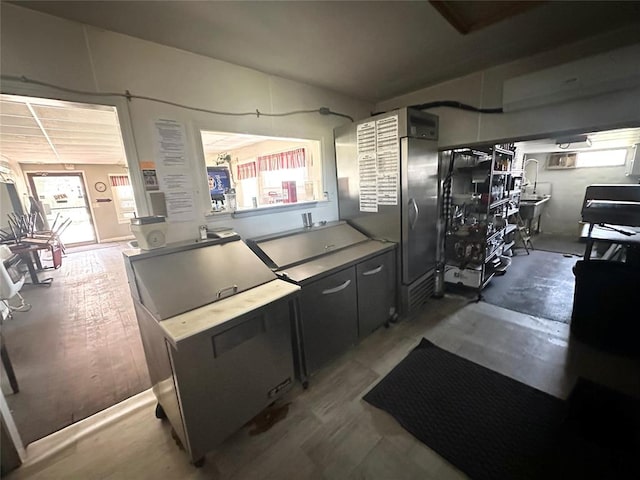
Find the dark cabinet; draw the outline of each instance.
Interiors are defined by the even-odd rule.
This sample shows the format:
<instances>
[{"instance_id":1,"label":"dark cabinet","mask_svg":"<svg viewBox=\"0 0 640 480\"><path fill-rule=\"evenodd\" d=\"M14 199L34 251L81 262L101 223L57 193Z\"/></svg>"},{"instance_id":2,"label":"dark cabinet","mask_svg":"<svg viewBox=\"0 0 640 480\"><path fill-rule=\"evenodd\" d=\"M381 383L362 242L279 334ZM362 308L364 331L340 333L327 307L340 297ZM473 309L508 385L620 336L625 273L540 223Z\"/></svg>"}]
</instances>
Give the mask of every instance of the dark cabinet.
<instances>
[{"instance_id":1,"label":"dark cabinet","mask_svg":"<svg viewBox=\"0 0 640 480\"><path fill-rule=\"evenodd\" d=\"M390 251L386 253L360 263L356 267L358 302L358 330L359 338L363 338L382 325L395 313L395 278L396 274L395 265L395 252Z\"/></svg>"},{"instance_id":2,"label":"dark cabinet","mask_svg":"<svg viewBox=\"0 0 640 480\"><path fill-rule=\"evenodd\" d=\"M358 338L356 282L355 269L351 267L323 278L304 286L301 293L300 302L303 350L308 374L312 373L356 343Z\"/></svg>"},{"instance_id":3,"label":"dark cabinet","mask_svg":"<svg viewBox=\"0 0 640 480\"><path fill-rule=\"evenodd\" d=\"M370 239L343 221L285 232L247 240L248 246L282 279L301 286L295 334L296 370L298 377L304 384L309 376L343 353L352 345L388 320L396 312L396 296L395 291L398 280L396 269L397 243Z\"/></svg>"}]
</instances>

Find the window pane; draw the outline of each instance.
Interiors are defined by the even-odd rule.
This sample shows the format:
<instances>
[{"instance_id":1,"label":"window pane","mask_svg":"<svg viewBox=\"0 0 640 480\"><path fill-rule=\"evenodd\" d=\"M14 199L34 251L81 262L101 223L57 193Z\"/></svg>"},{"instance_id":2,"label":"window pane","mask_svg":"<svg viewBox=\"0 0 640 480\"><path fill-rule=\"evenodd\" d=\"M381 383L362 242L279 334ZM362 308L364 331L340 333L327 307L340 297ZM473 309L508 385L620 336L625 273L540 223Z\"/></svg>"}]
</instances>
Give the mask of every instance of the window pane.
<instances>
[{"instance_id":1,"label":"window pane","mask_svg":"<svg viewBox=\"0 0 640 480\"><path fill-rule=\"evenodd\" d=\"M625 164L626 158L626 149L619 149L615 150L605 150L589 152L580 152L577 156L576 167L588 167L611 166L620 166Z\"/></svg>"},{"instance_id":2,"label":"window pane","mask_svg":"<svg viewBox=\"0 0 640 480\"><path fill-rule=\"evenodd\" d=\"M114 204L119 223L129 223L131 218L135 218L135 204L133 190L127 175L121 175L109 174L110 181L114 199Z\"/></svg>"}]
</instances>

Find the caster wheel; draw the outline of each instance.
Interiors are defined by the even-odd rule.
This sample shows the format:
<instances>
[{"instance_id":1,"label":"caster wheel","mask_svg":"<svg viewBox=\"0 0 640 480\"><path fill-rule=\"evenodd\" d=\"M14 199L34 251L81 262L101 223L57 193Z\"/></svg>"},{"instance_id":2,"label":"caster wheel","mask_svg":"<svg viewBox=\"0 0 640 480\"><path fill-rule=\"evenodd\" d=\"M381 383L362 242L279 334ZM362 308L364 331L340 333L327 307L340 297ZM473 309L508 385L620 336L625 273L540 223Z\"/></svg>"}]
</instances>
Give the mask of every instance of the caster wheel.
<instances>
[{"instance_id":1,"label":"caster wheel","mask_svg":"<svg viewBox=\"0 0 640 480\"><path fill-rule=\"evenodd\" d=\"M204 466L205 462L205 457L202 457L197 460L193 461L193 463L194 467L198 468L202 468Z\"/></svg>"},{"instance_id":2,"label":"caster wheel","mask_svg":"<svg viewBox=\"0 0 640 480\"><path fill-rule=\"evenodd\" d=\"M155 415L157 419L165 420L167 417L165 412L162 406L158 403L157 403L155 411Z\"/></svg>"},{"instance_id":3,"label":"caster wheel","mask_svg":"<svg viewBox=\"0 0 640 480\"><path fill-rule=\"evenodd\" d=\"M306 380L302 382L303 389L306 390L307 390L309 386L309 382Z\"/></svg>"}]
</instances>

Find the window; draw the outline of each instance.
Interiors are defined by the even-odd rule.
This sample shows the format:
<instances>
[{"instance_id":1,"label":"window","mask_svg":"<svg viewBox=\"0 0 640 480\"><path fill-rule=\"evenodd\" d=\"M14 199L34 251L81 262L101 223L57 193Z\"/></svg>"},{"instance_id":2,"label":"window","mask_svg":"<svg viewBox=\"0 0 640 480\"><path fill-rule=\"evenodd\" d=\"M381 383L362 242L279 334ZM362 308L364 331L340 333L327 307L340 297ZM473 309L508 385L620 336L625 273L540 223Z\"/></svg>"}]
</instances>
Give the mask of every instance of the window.
<instances>
[{"instance_id":1,"label":"window","mask_svg":"<svg viewBox=\"0 0 640 480\"><path fill-rule=\"evenodd\" d=\"M549 158L547 164L547 169L555 169L576 168L577 153L554 153L549 155Z\"/></svg>"},{"instance_id":2,"label":"window","mask_svg":"<svg viewBox=\"0 0 640 480\"><path fill-rule=\"evenodd\" d=\"M565 153L551 153L547 162L547 169L564 169L573 168L594 167L621 166L625 164L627 149L614 149L610 150L584 151Z\"/></svg>"},{"instance_id":3,"label":"window","mask_svg":"<svg viewBox=\"0 0 640 480\"><path fill-rule=\"evenodd\" d=\"M615 150L607 150L583 152L577 153L576 167L591 167L614 166L620 166L625 164L627 149L617 149Z\"/></svg>"},{"instance_id":4,"label":"window","mask_svg":"<svg viewBox=\"0 0 640 480\"><path fill-rule=\"evenodd\" d=\"M218 172L223 178L228 171L228 183L222 182L227 199L229 193L235 192L235 208L239 210L315 201L323 198L322 164L320 158L320 142L316 140L294 139L219 132L201 131L209 185L220 186L212 172ZM219 191L210 189L212 202L215 209L235 209L225 202L225 195L221 196Z\"/></svg>"},{"instance_id":5,"label":"window","mask_svg":"<svg viewBox=\"0 0 640 480\"><path fill-rule=\"evenodd\" d=\"M131 218L135 218L135 204L133 191L128 175L109 174L109 177L114 199L114 204L118 219L118 223L129 223Z\"/></svg>"}]
</instances>

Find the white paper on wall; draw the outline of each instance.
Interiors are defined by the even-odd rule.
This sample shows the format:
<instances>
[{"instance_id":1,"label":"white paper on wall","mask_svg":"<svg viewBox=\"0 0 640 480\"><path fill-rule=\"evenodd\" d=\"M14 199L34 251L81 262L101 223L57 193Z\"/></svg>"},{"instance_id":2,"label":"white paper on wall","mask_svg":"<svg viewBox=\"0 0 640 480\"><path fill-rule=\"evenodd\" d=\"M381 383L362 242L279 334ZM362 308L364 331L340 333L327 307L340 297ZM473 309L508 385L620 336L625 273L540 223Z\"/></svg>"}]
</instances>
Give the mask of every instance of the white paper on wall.
<instances>
[{"instance_id":1,"label":"white paper on wall","mask_svg":"<svg viewBox=\"0 0 640 480\"><path fill-rule=\"evenodd\" d=\"M167 119L159 119L154 122L154 130L156 143L155 148L158 182L161 189L164 193L169 222L183 222L192 221L196 219L194 192L194 184L192 174L189 168L186 144L186 135L184 125L176 121Z\"/></svg>"},{"instance_id":2,"label":"white paper on wall","mask_svg":"<svg viewBox=\"0 0 640 480\"><path fill-rule=\"evenodd\" d=\"M160 180L160 186L165 195L168 216L170 221L183 222L195 220L195 208L193 192L193 182L190 174L183 172L173 172L161 175Z\"/></svg>"},{"instance_id":3,"label":"white paper on wall","mask_svg":"<svg viewBox=\"0 0 640 480\"><path fill-rule=\"evenodd\" d=\"M186 137L184 125L176 121L167 119L159 119L155 121L157 164L167 167L188 167L187 163L186 144Z\"/></svg>"}]
</instances>

